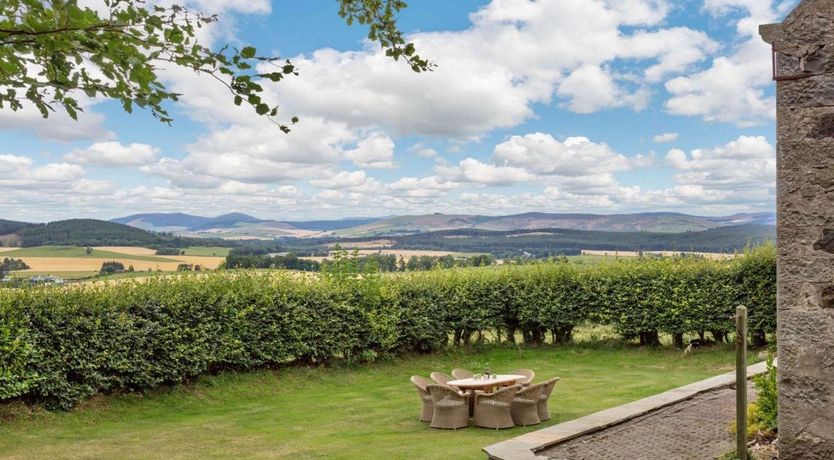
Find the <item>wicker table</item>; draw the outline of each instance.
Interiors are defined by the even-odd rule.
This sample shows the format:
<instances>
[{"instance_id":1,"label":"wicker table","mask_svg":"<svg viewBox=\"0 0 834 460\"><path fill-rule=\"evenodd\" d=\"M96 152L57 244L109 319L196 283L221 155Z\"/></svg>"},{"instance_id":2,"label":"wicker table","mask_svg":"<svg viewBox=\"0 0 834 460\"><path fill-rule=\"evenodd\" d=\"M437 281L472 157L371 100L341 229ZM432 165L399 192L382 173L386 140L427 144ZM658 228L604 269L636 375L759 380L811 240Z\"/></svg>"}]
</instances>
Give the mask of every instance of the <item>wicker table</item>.
<instances>
[{"instance_id":1,"label":"wicker table","mask_svg":"<svg viewBox=\"0 0 834 460\"><path fill-rule=\"evenodd\" d=\"M473 378L454 380L447 382L447 385L459 388L466 391L473 392L477 390L488 392L492 392L495 387L512 386L518 381L527 377L520 375L496 375L495 378L485 378L477 379Z\"/></svg>"},{"instance_id":2,"label":"wicker table","mask_svg":"<svg viewBox=\"0 0 834 460\"><path fill-rule=\"evenodd\" d=\"M488 379L484 378L478 379L473 378L454 380L447 382L447 385L455 387L469 392L469 415L472 416L474 411L474 400L476 391L493 392L496 387L512 386L518 381L527 377L520 375L495 375Z\"/></svg>"}]
</instances>

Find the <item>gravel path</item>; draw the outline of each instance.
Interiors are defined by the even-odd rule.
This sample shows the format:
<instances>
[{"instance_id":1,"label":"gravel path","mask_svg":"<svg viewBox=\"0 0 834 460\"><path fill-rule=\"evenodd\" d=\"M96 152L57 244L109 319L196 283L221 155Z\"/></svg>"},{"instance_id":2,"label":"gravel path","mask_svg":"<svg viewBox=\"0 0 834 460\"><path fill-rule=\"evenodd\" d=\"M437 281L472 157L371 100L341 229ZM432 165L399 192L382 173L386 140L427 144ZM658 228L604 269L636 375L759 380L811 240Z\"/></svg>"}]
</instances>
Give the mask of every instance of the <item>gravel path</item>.
<instances>
[{"instance_id":1,"label":"gravel path","mask_svg":"<svg viewBox=\"0 0 834 460\"><path fill-rule=\"evenodd\" d=\"M728 429L735 417L735 388L725 388L701 394L693 398L653 412L601 431L574 439L537 453L539 456L562 460L618 460L622 459L639 460L712 460L735 448L734 436ZM748 400L755 400L755 391L749 386Z\"/></svg>"}]
</instances>

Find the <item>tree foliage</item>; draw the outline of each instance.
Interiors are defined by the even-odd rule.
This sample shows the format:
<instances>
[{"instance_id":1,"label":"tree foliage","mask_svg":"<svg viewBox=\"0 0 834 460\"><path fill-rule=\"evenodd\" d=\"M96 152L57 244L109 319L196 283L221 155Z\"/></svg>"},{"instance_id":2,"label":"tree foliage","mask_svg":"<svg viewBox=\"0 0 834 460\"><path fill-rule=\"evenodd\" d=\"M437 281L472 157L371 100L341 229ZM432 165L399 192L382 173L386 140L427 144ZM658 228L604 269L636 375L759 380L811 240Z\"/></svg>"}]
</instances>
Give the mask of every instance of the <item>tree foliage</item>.
<instances>
[{"instance_id":1,"label":"tree foliage","mask_svg":"<svg viewBox=\"0 0 834 460\"><path fill-rule=\"evenodd\" d=\"M278 82L299 72L289 60L261 54L253 46L210 48L199 41L199 30L218 20L217 15L208 15L176 5L164 6L139 0L103 0L101 10L79 5L78 0L5 0L0 3L0 108L22 109L26 100L36 107L45 118L60 107L75 120L83 107L81 97L118 100L128 114L136 107L147 109L159 120L166 123L173 121L165 103L178 100L182 95L166 89L158 73L165 66L184 68L211 78L228 91L234 105L247 105L256 113L272 120L285 132L290 129L286 123L278 121L278 105L264 98L264 84ZM431 65L417 54L413 44L406 42L396 23L397 13L407 5L399 0L339 0L339 13L349 24L356 22L368 26L370 39L379 43L393 59L403 59L416 71L430 70ZM293 116L289 122L298 122Z\"/></svg>"}]
</instances>

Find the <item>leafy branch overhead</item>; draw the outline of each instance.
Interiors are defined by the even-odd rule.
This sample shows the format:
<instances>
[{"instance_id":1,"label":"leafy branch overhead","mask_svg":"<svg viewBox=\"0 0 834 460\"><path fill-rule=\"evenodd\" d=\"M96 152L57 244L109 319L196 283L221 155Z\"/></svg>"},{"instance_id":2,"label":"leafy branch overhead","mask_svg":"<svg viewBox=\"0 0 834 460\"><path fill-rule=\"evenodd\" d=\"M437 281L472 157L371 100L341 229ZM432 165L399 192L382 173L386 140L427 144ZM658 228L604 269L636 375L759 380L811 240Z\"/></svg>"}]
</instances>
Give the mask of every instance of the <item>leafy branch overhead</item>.
<instances>
[{"instance_id":1,"label":"leafy branch overhead","mask_svg":"<svg viewBox=\"0 0 834 460\"><path fill-rule=\"evenodd\" d=\"M268 117L287 133L289 126L276 120L279 106L264 100L264 84L279 82L289 75L298 75L297 69L289 60L259 54L254 46L245 46L239 49L227 46L215 51L201 44L198 37L199 29L219 20L216 15L208 15L176 5L164 7L147 3L143 0L103 0L101 11L79 6L77 0L3 0L0 4L0 108L22 109L27 102L35 106L45 118L61 107L75 120L82 109L81 97L119 100L125 111L131 113L136 106L149 110L159 120L169 124L173 120L165 107L166 101L177 101L182 95L168 90L161 81L158 72L167 66L181 67L210 77L229 92L234 104L248 106L259 115ZM378 42L388 55L397 61L402 57L415 72L430 70L431 64L417 55L413 44L406 42L396 24L397 13L407 5L400 0L339 0L339 14L350 24L357 22L369 27L369 39ZM292 116L291 123L299 121Z\"/></svg>"}]
</instances>

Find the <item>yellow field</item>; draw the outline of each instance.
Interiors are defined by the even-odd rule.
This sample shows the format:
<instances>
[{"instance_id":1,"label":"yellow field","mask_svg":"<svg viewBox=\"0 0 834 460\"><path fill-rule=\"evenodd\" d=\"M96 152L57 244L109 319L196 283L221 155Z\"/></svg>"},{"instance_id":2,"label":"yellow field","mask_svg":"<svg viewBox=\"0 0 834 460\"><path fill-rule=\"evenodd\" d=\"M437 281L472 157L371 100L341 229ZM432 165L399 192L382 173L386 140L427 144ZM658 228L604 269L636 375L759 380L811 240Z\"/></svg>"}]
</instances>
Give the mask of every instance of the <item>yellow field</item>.
<instances>
[{"instance_id":1,"label":"yellow field","mask_svg":"<svg viewBox=\"0 0 834 460\"><path fill-rule=\"evenodd\" d=\"M0 247L0 253L4 252L13 251L18 249L20 248L12 247Z\"/></svg>"},{"instance_id":2,"label":"yellow field","mask_svg":"<svg viewBox=\"0 0 834 460\"><path fill-rule=\"evenodd\" d=\"M22 272L32 271L37 272L49 272L98 271L104 261L118 261L126 267L133 266L136 271L158 270L167 271L175 271L178 265L184 263L198 265L210 269L216 269L225 259L220 257L181 256L158 257L171 260L168 262L146 261L131 259L114 259L58 257L28 257L21 257L31 269Z\"/></svg>"},{"instance_id":3,"label":"yellow field","mask_svg":"<svg viewBox=\"0 0 834 460\"><path fill-rule=\"evenodd\" d=\"M144 256L153 256L157 252L153 249L141 247L110 246L99 246L92 249L116 252L122 254Z\"/></svg>"}]
</instances>

